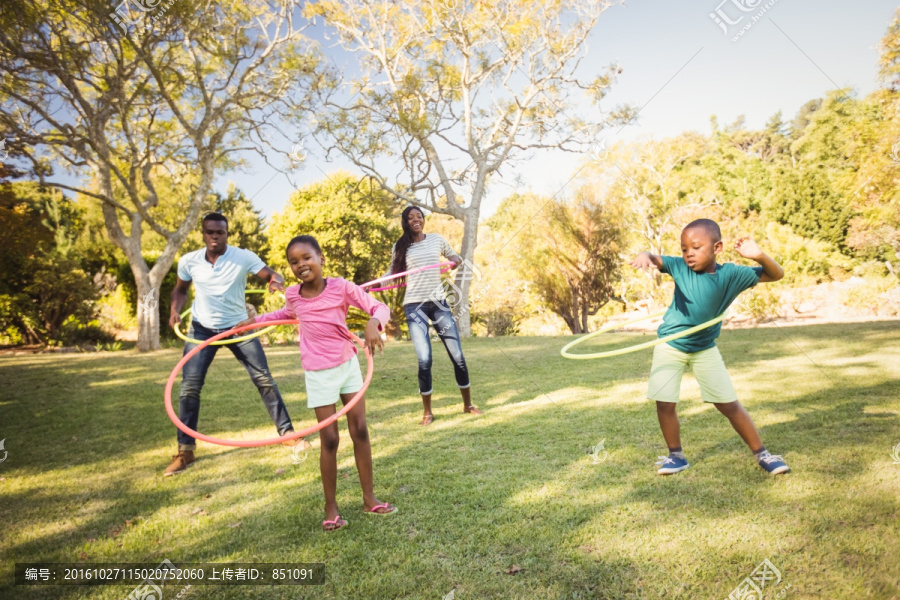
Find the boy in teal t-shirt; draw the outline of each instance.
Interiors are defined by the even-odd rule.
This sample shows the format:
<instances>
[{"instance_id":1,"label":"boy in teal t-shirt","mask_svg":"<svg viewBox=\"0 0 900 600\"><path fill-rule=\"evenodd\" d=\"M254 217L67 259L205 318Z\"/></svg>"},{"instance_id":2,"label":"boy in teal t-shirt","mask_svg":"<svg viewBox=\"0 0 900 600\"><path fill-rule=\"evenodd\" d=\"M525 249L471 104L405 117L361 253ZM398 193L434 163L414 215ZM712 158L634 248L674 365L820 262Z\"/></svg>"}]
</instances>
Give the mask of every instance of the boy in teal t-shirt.
<instances>
[{"instance_id":1,"label":"boy in teal t-shirt","mask_svg":"<svg viewBox=\"0 0 900 600\"><path fill-rule=\"evenodd\" d=\"M783 269L771 258L764 254L752 239L740 238L734 247L741 256L755 261L761 265L753 268L731 264L718 265L714 260L724 247L717 222L707 219L691 221L683 230L681 236L682 257L658 256L643 251L631 264L634 268L657 268L673 277L676 286L673 299L658 330L660 338L697 326L722 315L740 293L760 283L780 280L784 275ZM665 475L680 472L690 466L682 450L680 436L680 425L676 411L682 376L686 368L691 368L700 387L703 400L712 403L725 416L752 451L761 468L774 475L790 471L781 456L773 455L766 450L750 416L738 400L729 376L715 342L721 331L721 322L692 334L655 347L647 397L656 401L658 420L670 452L668 457L662 457L658 474Z\"/></svg>"}]
</instances>

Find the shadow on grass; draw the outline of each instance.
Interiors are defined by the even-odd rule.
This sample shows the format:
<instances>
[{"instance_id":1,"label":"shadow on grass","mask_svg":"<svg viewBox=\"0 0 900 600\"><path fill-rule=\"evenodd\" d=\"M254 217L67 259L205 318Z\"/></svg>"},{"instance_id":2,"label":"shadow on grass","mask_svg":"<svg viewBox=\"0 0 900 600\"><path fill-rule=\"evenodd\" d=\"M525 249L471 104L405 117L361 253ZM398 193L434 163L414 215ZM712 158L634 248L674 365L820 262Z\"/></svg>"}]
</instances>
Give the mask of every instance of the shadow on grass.
<instances>
[{"instance_id":1,"label":"shadow on grass","mask_svg":"<svg viewBox=\"0 0 900 600\"><path fill-rule=\"evenodd\" d=\"M808 547L823 535L840 536L842 527L883 531L898 509L896 500L862 492L848 499L841 491L868 473L878 452L887 452L900 423L896 410L869 410L898 395L889 366L874 359L852 364L886 372L865 384L837 367L799 362L792 372L756 372L754 364L797 357L796 343L819 362L840 342L840 356L871 356L873 350L896 343L898 328L866 323L842 326L828 335L828 326L792 328L786 341L772 329L725 331L720 346L735 380L750 379L741 389L769 449L786 455L796 472L786 478L769 478L753 463L739 438L714 408L686 401L681 415L686 450L695 466L674 478L657 478L652 462L663 446L651 404L642 399L650 362L647 352L607 361L573 362L558 357L559 339L473 340L465 345L476 398L492 403L483 419L462 415L448 359L435 356L435 386L451 390L435 395L436 422L428 429L415 426L422 406L415 392L415 360L411 345L396 347L376 368L376 378L368 395L368 414L376 459L376 494L400 506L401 514L386 519L361 515L358 483L343 423L338 502L352 526L342 537L321 535L321 489L314 452L300 470L276 478L265 450L207 451L187 474L163 480L154 458L173 445L173 428L162 411L161 388L175 353L91 364L89 371L70 360L63 366L32 361L16 368L15 380L43 391L52 381L47 370L59 370L67 385L97 390L127 374L114 393L15 395L3 411L11 420L9 439L23 439L6 478L76 470L85 480L83 489L63 492L36 481L23 491L4 490L3 522L44 525L26 540L3 547L7 560L78 560L83 550L89 560L198 560L326 561L335 579L325 589L209 588L194 597L441 597L454 587L460 597L533 598L723 597L771 551L787 575L825 564L839 582L853 582L862 573L871 579L870 588L891 592L898 570L875 558L868 567L813 556ZM54 532L51 524L79 506L100 499L105 509L79 516L78 523ZM672 570L680 559L714 563L714 574ZM117 551L113 529L133 515L144 515L142 524L119 535L125 547ZM610 456L598 465L585 453L603 438ZM240 424L239 417L209 419L224 430ZM794 495L799 481L820 491L820 496ZM815 597L816 583L798 581L795 587ZM211 495L209 515L191 515ZM782 393L756 393L763 382ZM0 371L7 375L12 364L2 361ZM232 399L223 412L241 406ZM308 423L308 411L293 416ZM28 589L37 598L50 592ZM121 461L140 464L136 472Z\"/></svg>"}]
</instances>

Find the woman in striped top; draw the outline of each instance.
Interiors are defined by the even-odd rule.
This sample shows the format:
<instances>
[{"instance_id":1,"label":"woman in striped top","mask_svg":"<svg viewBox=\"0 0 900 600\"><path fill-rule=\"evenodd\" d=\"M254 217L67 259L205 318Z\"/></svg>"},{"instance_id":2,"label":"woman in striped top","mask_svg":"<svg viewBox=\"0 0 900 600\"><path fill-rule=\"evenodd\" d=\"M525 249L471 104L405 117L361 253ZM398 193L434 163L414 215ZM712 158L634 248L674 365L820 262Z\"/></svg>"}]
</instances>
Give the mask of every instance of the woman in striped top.
<instances>
[{"instance_id":1,"label":"woman in striped top","mask_svg":"<svg viewBox=\"0 0 900 600\"><path fill-rule=\"evenodd\" d=\"M445 296L440 274L435 268L408 275L404 306L408 327L418 360L418 384L424 407L423 425L430 425L434 418L431 407L432 387L432 353L429 332L429 322L433 324L454 366L456 381L460 389L466 413L480 415L481 411L471 403L471 393L469 375L462 349L458 329ZM453 268L458 267L463 261L441 235L424 233L424 214L419 208L411 206L404 210L401 217L403 234L394 246L390 273L397 273L439 263L442 255L454 263Z\"/></svg>"}]
</instances>

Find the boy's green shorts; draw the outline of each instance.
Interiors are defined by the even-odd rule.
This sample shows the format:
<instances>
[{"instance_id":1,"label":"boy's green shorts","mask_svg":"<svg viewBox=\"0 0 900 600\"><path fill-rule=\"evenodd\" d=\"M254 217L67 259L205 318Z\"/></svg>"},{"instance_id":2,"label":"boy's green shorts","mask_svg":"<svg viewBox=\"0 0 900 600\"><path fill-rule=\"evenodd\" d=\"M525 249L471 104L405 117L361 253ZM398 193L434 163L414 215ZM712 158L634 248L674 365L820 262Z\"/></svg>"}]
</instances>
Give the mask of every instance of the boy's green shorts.
<instances>
[{"instance_id":1,"label":"boy's green shorts","mask_svg":"<svg viewBox=\"0 0 900 600\"><path fill-rule=\"evenodd\" d=\"M737 396L717 346L695 353L685 353L665 343L655 346L649 381L648 398L655 401L677 403L679 400L682 375L688 367L692 370L701 390L701 396L704 402L717 403L729 403L737 400Z\"/></svg>"}]
</instances>

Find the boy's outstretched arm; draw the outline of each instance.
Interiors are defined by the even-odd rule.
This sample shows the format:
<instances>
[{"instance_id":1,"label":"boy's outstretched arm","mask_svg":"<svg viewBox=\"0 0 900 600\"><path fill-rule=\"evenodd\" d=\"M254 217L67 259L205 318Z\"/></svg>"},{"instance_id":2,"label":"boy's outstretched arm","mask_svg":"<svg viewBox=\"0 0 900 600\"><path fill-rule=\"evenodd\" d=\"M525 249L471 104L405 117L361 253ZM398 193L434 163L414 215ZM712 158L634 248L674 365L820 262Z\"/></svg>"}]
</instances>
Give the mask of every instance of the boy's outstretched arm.
<instances>
[{"instance_id":1,"label":"boy's outstretched arm","mask_svg":"<svg viewBox=\"0 0 900 600\"><path fill-rule=\"evenodd\" d=\"M645 251L640 253L630 264L632 267L640 269L651 268L655 268L660 269L664 265L661 257Z\"/></svg>"},{"instance_id":2,"label":"boy's outstretched arm","mask_svg":"<svg viewBox=\"0 0 900 600\"><path fill-rule=\"evenodd\" d=\"M749 237L745 237L737 240L735 244L735 250L743 257L758 262L763 268L763 272L759 280L761 282L771 282L781 280L784 276L784 271L780 265L773 259L762 252L757 243Z\"/></svg>"}]
</instances>

